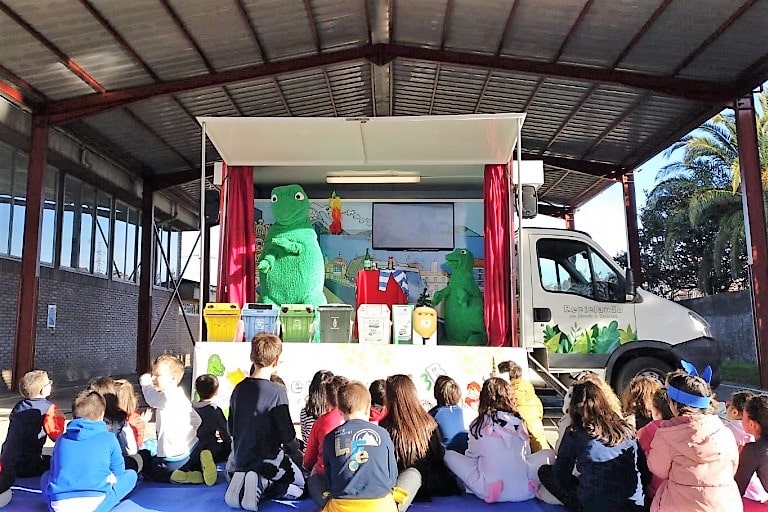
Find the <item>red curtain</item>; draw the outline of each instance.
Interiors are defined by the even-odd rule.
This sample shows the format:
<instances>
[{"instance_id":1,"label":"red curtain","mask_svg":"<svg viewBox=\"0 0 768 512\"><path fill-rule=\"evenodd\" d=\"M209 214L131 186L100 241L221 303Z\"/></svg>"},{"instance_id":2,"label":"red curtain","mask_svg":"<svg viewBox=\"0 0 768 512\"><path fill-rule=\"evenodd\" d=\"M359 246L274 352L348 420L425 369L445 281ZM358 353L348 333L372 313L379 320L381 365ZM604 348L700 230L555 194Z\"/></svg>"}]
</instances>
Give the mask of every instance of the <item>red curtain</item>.
<instances>
[{"instance_id":1,"label":"red curtain","mask_svg":"<svg viewBox=\"0 0 768 512\"><path fill-rule=\"evenodd\" d=\"M514 266L510 254L510 237L515 235L509 213L509 184L507 176L507 164L485 165L484 176L484 261L485 265L484 284L484 317L489 346L517 346L517 339L512 327L516 325L515 311L510 283L511 271Z\"/></svg>"},{"instance_id":2,"label":"red curtain","mask_svg":"<svg viewBox=\"0 0 768 512\"><path fill-rule=\"evenodd\" d=\"M244 304L255 301L255 253L253 168L249 166L237 166L229 167L224 164L223 171L222 202L223 206L220 227L219 275L217 289L217 302L235 302L242 308Z\"/></svg>"}]
</instances>

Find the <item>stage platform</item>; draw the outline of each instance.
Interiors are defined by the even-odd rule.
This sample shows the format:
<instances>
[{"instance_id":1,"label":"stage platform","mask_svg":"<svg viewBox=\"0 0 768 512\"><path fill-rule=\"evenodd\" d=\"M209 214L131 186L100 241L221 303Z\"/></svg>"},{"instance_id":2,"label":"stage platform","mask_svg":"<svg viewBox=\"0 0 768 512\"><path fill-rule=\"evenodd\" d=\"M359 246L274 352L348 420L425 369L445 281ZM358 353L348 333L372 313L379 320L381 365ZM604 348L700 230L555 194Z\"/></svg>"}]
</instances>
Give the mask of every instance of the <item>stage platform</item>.
<instances>
[{"instance_id":1,"label":"stage platform","mask_svg":"<svg viewBox=\"0 0 768 512\"><path fill-rule=\"evenodd\" d=\"M140 481L132 494L112 511L116 512L213 512L233 510L224 503L226 484L220 474L219 481L214 487L165 484ZM436 498L431 502L415 503L409 508L410 512L565 512L564 508L543 503L536 499L518 503L500 503L489 505L470 494L451 498ZM13 489L13 499L3 512L47 512L39 487L39 478L18 479ZM309 498L301 501L264 501L259 508L260 512L317 512L317 508Z\"/></svg>"}]
</instances>

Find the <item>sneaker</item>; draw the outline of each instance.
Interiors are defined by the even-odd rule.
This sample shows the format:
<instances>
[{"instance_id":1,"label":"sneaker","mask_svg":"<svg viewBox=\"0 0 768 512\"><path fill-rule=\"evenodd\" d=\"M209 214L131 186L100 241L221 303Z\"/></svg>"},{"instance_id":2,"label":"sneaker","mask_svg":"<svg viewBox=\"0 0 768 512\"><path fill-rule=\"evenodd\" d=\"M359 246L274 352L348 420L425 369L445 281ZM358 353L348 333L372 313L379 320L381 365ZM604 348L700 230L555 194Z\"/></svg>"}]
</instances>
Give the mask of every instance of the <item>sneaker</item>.
<instances>
[{"instance_id":1,"label":"sneaker","mask_svg":"<svg viewBox=\"0 0 768 512\"><path fill-rule=\"evenodd\" d=\"M200 454L200 459L204 483L208 486L212 486L216 484L218 474L216 464L214 461L212 453L210 450L202 450Z\"/></svg>"},{"instance_id":2,"label":"sneaker","mask_svg":"<svg viewBox=\"0 0 768 512\"><path fill-rule=\"evenodd\" d=\"M228 507L237 509L241 508L241 498L244 486L245 472L234 472L231 477L225 496L225 502Z\"/></svg>"},{"instance_id":3,"label":"sneaker","mask_svg":"<svg viewBox=\"0 0 768 512\"><path fill-rule=\"evenodd\" d=\"M243 489L243 495L241 505L243 509L251 511L258 511L258 503L264 491L267 487L270 481L255 472L251 471L246 474Z\"/></svg>"},{"instance_id":4,"label":"sneaker","mask_svg":"<svg viewBox=\"0 0 768 512\"><path fill-rule=\"evenodd\" d=\"M203 473L199 471L190 471L174 470L171 475L170 480L172 483L187 484L200 484L204 483Z\"/></svg>"}]
</instances>

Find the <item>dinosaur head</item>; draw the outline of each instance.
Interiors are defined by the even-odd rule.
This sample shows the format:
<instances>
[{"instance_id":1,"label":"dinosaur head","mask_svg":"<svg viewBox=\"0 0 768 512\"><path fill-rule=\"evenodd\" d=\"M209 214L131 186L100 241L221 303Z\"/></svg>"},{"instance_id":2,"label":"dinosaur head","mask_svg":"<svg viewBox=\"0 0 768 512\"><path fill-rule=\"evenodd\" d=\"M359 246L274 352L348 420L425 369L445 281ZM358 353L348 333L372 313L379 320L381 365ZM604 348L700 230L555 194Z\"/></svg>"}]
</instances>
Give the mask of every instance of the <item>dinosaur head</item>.
<instances>
[{"instance_id":1,"label":"dinosaur head","mask_svg":"<svg viewBox=\"0 0 768 512\"><path fill-rule=\"evenodd\" d=\"M271 195L271 208L275 219L275 223L284 226L290 226L308 221L310 204L304 189L299 184L292 184L273 188Z\"/></svg>"},{"instance_id":2,"label":"dinosaur head","mask_svg":"<svg viewBox=\"0 0 768 512\"><path fill-rule=\"evenodd\" d=\"M446 263L452 272L456 272L458 270L471 270L474 265L474 256L470 250L463 248L458 248L445 256Z\"/></svg>"}]
</instances>

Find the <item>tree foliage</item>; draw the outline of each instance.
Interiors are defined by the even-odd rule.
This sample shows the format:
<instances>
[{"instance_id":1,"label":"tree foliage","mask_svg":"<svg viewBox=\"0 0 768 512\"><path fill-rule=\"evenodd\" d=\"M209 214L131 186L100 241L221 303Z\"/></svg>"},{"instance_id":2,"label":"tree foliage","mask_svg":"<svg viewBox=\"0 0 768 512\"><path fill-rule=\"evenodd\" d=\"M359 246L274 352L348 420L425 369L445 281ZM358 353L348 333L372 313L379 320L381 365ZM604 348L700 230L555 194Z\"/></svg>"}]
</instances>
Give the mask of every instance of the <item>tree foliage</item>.
<instances>
[{"instance_id":1,"label":"tree foliage","mask_svg":"<svg viewBox=\"0 0 768 512\"><path fill-rule=\"evenodd\" d=\"M747 280L745 232L740 185L741 181L735 120L733 112L722 112L696 130L671 146L665 153L668 158L678 158L658 171L654 188L649 193L646 205L641 211L641 257L647 287L653 292L672 297L683 290L697 289L703 294L712 294L743 287ZM759 95L760 110L757 119L758 146L762 164L761 175L764 191L768 185L768 95L764 92Z\"/></svg>"}]
</instances>

